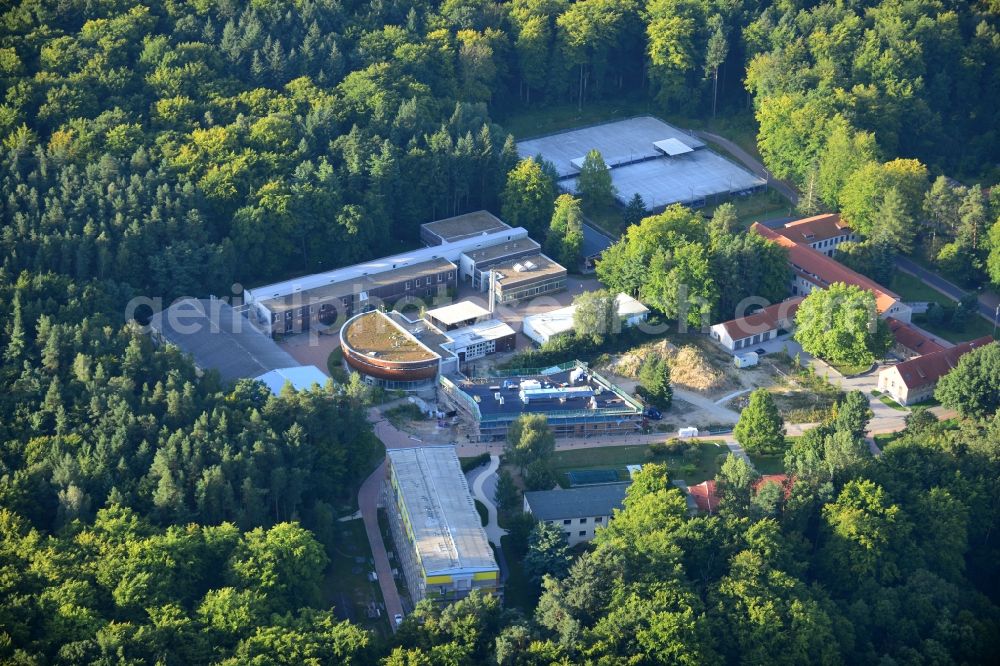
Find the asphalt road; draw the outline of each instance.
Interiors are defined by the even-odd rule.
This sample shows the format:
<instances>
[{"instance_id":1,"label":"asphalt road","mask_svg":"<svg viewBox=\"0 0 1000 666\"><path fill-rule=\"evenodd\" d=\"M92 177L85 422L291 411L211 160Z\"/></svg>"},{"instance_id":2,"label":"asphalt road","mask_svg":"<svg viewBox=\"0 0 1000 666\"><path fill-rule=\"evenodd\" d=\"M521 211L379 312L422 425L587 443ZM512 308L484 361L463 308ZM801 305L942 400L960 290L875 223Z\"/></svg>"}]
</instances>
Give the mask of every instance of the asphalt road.
<instances>
[{"instance_id":1,"label":"asphalt road","mask_svg":"<svg viewBox=\"0 0 1000 666\"><path fill-rule=\"evenodd\" d=\"M790 201L793 205L798 203L798 191L790 184L776 178L766 169L762 163L735 143L726 138L716 134L704 131L694 131L695 135L700 138L717 144L729 152L753 173L758 176L767 180L768 185L778 191Z\"/></svg>"},{"instance_id":2,"label":"asphalt road","mask_svg":"<svg viewBox=\"0 0 1000 666\"><path fill-rule=\"evenodd\" d=\"M937 274L924 268L915 262L905 257L897 257L896 262L897 268L918 278L923 282L956 302L969 293ZM990 323L996 323L997 307L985 302L984 297L980 296L977 303L978 307L978 313Z\"/></svg>"}]
</instances>

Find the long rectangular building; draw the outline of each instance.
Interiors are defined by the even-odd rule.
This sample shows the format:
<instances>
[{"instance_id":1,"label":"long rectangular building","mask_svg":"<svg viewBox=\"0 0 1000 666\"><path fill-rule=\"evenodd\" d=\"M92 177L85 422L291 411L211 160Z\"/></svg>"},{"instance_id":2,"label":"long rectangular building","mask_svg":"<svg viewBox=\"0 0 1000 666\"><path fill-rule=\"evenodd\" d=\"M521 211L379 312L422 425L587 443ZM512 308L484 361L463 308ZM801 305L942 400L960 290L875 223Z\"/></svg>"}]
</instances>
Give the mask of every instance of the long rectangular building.
<instances>
[{"instance_id":1,"label":"long rectangular building","mask_svg":"<svg viewBox=\"0 0 1000 666\"><path fill-rule=\"evenodd\" d=\"M459 375L439 375L440 401L458 412L468 426L467 434L471 442L505 441L511 424L524 413L543 414L556 437L622 436L640 431L644 417L644 406L626 392L577 361L538 371L520 371L504 378L470 378Z\"/></svg>"},{"instance_id":2,"label":"long rectangular building","mask_svg":"<svg viewBox=\"0 0 1000 666\"><path fill-rule=\"evenodd\" d=\"M856 286L869 291L874 295L878 314L883 318L892 317L904 322L909 322L912 314L911 308L903 302L898 295L867 277L856 272L820 251L791 239L758 223L754 223L751 228L761 236L787 249L791 276L791 291L794 296L805 296L815 289L826 289L832 284L838 282Z\"/></svg>"},{"instance_id":3,"label":"long rectangular building","mask_svg":"<svg viewBox=\"0 0 1000 666\"><path fill-rule=\"evenodd\" d=\"M477 267L481 267L474 254L489 249L490 261L501 261L518 255L528 247L538 248L525 229L518 227L479 234L322 273L314 274L246 290L244 295L252 319L271 335L298 333L316 324L331 324L372 308L383 302L391 305L403 297L431 299L457 287L459 283L472 283Z\"/></svg>"},{"instance_id":4,"label":"long rectangular building","mask_svg":"<svg viewBox=\"0 0 1000 666\"><path fill-rule=\"evenodd\" d=\"M414 604L425 598L447 603L467 596L473 589L488 593L498 593L500 588L499 570L453 446L429 446L387 450L387 485L385 491L386 506L394 542L411 597Z\"/></svg>"}]
</instances>

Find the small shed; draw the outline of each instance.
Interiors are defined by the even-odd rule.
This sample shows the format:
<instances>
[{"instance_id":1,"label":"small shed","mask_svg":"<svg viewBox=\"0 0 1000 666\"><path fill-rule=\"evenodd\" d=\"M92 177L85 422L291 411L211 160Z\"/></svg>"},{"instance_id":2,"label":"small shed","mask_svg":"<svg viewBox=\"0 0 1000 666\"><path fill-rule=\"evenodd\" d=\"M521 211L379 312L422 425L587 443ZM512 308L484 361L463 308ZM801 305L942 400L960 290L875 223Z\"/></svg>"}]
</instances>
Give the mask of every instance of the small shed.
<instances>
[{"instance_id":1,"label":"small shed","mask_svg":"<svg viewBox=\"0 0 1000 666\"><path fill-rule=\"evenodd\" d=\"M748 352L734 356L734 365L738 368L747 368L757 366L759 363L759 355L755 352Z\"/></svg>"},{"instance_id":2,"label":"small shed","mask_svg":"<svg viewBox=\"0 0 1000 666\"><path fill-rule=\"evenodd\" d=\"M696 437L699 435L699 431L697 427L685 427L679 429L678 433L678 437L681 439Z\"/></svg>"}]
</instances>

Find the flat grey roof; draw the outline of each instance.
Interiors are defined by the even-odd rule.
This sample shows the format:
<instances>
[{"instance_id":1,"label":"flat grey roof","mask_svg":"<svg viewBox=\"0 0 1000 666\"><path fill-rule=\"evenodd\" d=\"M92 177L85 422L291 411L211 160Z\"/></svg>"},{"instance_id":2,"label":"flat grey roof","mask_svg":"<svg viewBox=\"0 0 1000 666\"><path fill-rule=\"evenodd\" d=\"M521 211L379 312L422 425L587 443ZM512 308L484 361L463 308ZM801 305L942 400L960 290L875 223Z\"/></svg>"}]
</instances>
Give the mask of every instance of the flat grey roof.
<instances>
[{"instance_id":1,"label":"flat grey roof","mask_svg":"<svg viewBox=\"0 0 1000 666\"><path fill-rule=\"evenodd\" d=\"M452 242L478 235L509 229L511 227L487 211L482 210L423 224L421 227L437 236L444 242Z\"/></svg>"},{"instance_id":2,"label":"flat grey roof","mask_svg":"<svg viewBox=\"0 0 1000 666\"><path fill-rule=\"evenodd\" d=\"M596 516L610 516L613 510L622 508L629 482L621 483L593 485L578 488L525 492L524 497L533 515L540 520L554 520L571 519Z\"/></svg>"},{"instance_id":3,"label":"flat grey roof","mask_svg":"<svg viewBox=\"0 0 1000 666\"><path fill-rule=\"evenodd\" d=\"M566 274L567 269L545 255L539 254L506 261L493 266L489 269L497 274L497 282L502 289L509 288L514 285L544 277Z\"/></svg>"},{"instance_id":4,"label":"flat grey roof","mask_svg":"<svg viewBox=\"0 0 1000 666\"><path fill-rule=\"evenodd\" d=\"M476 303L467 300L432 309L426 311L425 315L436 320L441 322L446 325L450 325L490 315L490 311Z\"/></svg>"},{"instance_id":5,"label":"flat grey roof","mask_svg":"<svg viewBox=\"0 0 1000 666\"><path fill-rule=\"evenodd\" d=\"M552 162L559 176L564 177L578 173L578 168L572 164L573 160L584 157L590 150L597 149L609 166L663 155L653 143L673 138L689 148L696 150L705 147L704 142L684 131L651 116L644 116L576 129L517 142L517 151L522 158L534 157L540 155L546 160Z\"/></svg>"},{"instance_id":6,"label":"flat grey roof","mask_svg":"<svg viewBox=\"0 0 1000 666\"><path fill-rule=\"evenodd\" d=\"M465 239L437 246L427 247L366 262L326 272L302 276L289 280L245 290L245 297L248 302L260 302L272 299L279 299L290 294L312 290L328 285L345 282L354 283L366 276L374 276L378 274L439 258L456 262L462 254L470 253L480 248L490 247L528 236L527 231L519 227Z\"/></svg>"},{"instance_id":7,"label":"flat grey roof","mask_svg":"<svg viewBox=\"0 0 1000 666\"><path fill-rule=\"evenodd\" d=\"M689 203L703 199L708 196L740 192L765 185L765 181L708 149L704 149L672 157L661 157L616 168L611 171L612 182L617 191L617 199L624 205L637 193L641 195L648 209L652 210L676 203ZM577 178L560 181L561 186L572 193L576 194Z\"/></svg>"},{"instance_id":8,"label":"flat grey roof","mask_svg":"<svg viewBox=\"0 0 1000 666\"><path fill-rule=\"evenodd\" d=\"M407 265L372 275L362 275L349 282L341 282L322 285L276 298L264 298L258 301L272 313L279 313L314 303L327 301L354 295L378 287L422 278L451 270L457 270L457 265L443 258L435 258L420 263Z\"/></svg>"},{"instance_id":9,"label":"flat grey roof","mask_svg":"<svg viewBox=\"0 0 1000 666\"><path fill-rule=\"evenodd\" d=\"M513 254L522 253L530 251L540 251L541 247L538 242L529 237L521 239L515 239L505 243L492 246L465 253L465 255L471 259L478 265L487 262L503 258Z\"/></svg>"},{"instance_id":10,"label":"flat grey roof","mask_svg":"<svg viewBox=\"0 0 1000 666\"><path fill-rule=\"evenodd\" d=\"M398 485L398 492L409 518L411 532L424 572L426 576L475 571L494 571L498 568L453 446L448 446L390 449L386 451Z\"/></svg>"},{"instance_id":11,"label":"flat grey roof","mask_svg":"<svg viewBox=\"0 0 1000 666\"><path fill-rule=\"evenodd\" d=\"M301 365L269 337L254 327L248 319L221 300L198 299L188 298L171 304L167 309L153 315L150 326L157 331L171 344L192 355L198 368L217 370L224 381L234 381L241 378L256 378L273 370L296 367Z\"/></svg>"}]
</instances>

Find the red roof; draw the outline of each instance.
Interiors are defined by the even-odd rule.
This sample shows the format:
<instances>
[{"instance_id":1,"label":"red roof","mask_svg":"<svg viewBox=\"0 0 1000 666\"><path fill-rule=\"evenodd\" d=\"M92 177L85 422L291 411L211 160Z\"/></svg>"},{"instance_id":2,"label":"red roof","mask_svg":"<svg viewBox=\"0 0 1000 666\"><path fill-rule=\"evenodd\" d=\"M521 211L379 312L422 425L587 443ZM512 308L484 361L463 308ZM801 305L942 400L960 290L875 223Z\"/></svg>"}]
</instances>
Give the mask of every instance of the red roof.
<instances>
[{"instance_id":1,"label":"red roof","mask_svg":"<svg viewBox=\"0 0 1000 666\"><path fill-rule=\"evenodd\" d=\"M772 474L768 475L763 475L755 482L753 487L756 494L765 485L771 483L776 483L782 487L784 491L784 495L786 499L790 496L792 487L794 480L785 474Z\"/></svg>"},{"instance_id":2,"label":"red roof","mask_svg":"<svg viewBox=\"0 0 1000 666\"><path fill-rule=\"evenodd\" d=\"M888 316L886 321L898 344L918 355L932 353L944 350L946 348L909 324Z\"/></svg>"},{"instance_id":3,"label":"red roof","mask_svg":"<svg viewBox=\"0 0 1000 666\"><path fill-rule=\"evenodd\" d=\"M882 313L890 309L899 299L897 295L870 279L854 271L812 248L794 241L758 223L754 223L751 228L763 237L788 249L788 259L794 270L798 275L822 288L826 288L831 284L838 282L856 286L872 292L875 296L877 311Z\"/></svg>"},{"instance_id":4,"label":"red roof","mask_svg":"<svg viewBox=\"0 0 1000 666\"><path fill-rule=\"evenodd\" d=\"M716 492L716 482L713 480L708 480L699 484L688 487L688 492L694 500L699 510L711 514L718 510L718 498Z\"/></svg>"},{"instance_id":5,"label":"red roof","mask_svg":"<svg viewBox=\"0 0 1000 666\"><path fill-rule=\"evenodd\" d=\"M791 222L775 230L779 234L797 243L808 244L851 234L852 230L847 224L841 221L839 214L833 213L810 217Z\"/></svg>"},{"instance_id":6,"label":"red roof","mask_svg":"<svg viewBox=\"0 0 1000 666\"><path fill-rule=\"evenodd\" d=\"M793 297L779 303L771 305L746 316L725 322L721 324L732 340L737 340L790 325L799 305L805 297Z\"/></svg>"},{"instance_id":7,"label":"red roof","mask_svg":"<svg viewBox=\"0 0 1000 666\"><path fill-rule=\"evenodd\" d=\"M956 366L961 356L968 352L993 342L992 336L985 336L978 339L956 345L950 348L916 357L893 366L908 389L915 389L934 384Z\"/></svg>"}]
</instances>

